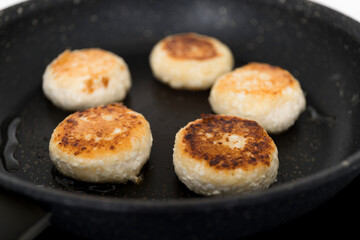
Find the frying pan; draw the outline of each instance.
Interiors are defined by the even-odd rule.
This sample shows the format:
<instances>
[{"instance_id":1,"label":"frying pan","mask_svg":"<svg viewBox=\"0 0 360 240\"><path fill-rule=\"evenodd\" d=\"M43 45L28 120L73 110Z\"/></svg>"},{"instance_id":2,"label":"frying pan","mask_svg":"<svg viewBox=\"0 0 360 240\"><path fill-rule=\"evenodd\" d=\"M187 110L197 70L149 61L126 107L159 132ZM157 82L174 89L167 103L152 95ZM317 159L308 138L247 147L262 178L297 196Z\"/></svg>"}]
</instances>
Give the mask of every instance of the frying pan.
<instances>
[{"instance_id":1,"label":"frying pan","mask_svg":"<svg viewBox=\"0 0 360 240\"><path fill-rule=\"evenodd\" d=\"M360 173L360 159L359 146L360 140L359 113L360 93L360 25L347 17L319 5L304 1L271 1L267 0L225 1L206 0L198 1L99 1L37 0L20 4L0 12L0 100L1 144L2 163L0 167L0 183L3 187L41 203L47 210L52 212L52 223L64 230L89 238L156 239L237 239L282 224L307 212L331 197ZM152 78L148 57L152 46L163 37L170 34L191 31L218 38L229 46L234 53L236 68L250 61L266 62L288 69L300 82L306 94L307 107L293 127L284 133L272 136L279 149L280 168L276 183L265 191L230 197L216 197L206 198L192 193L177 178L172 167L172 150L175 133L188 122L198 118L201 113L212 113L207 99L210 91L179 91L171 89ZM47 64L66 48L74 49L100 46L123 57L129 66L134 84L123 104L145 115L151 125L154 141L150 158L141 173L145 179L139 184L90 184L76 181L60 174L49 161L48 142L53 129L69 114L53 106L44 96L41 89L42 74Z\"/></svg>"}]
</instances>

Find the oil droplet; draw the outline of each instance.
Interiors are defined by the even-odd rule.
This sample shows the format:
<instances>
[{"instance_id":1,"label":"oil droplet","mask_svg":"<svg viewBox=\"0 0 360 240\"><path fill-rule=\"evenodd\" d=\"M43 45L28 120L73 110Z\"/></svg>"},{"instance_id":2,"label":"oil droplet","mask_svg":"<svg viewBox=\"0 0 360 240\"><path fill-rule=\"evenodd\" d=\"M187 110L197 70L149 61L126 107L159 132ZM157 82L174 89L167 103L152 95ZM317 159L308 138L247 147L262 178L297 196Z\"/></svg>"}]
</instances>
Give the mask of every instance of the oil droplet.
<instances>
[{"instance_id":1,"label":"oil droplet","mask_svg":"<svg viewBox=\"0 0 360 240\"><path fill-rule=\"evenodd\" d=\"M308 106L307 109L309 111L310 115L310 120L315 122L322 123L320 122L325 122L329 124L331 126L336 122L336 118L331 116L327 116L319 113L314 107L310 106Z\"/></svg>"},{"instance_id":2,"label":"oil droplet","mask_svg":"<svg viewBox=\"0 0 360 240\"><path fill-rule=\"evenodd\" d=\"M18 126L21 121L21 120L18 116L8 123L10 124L4 124L2 130L3 143L1 147L2 151L2 156L1 156L4 167L9 172L18 170L19 168L19 162L14 156L14 154L18 145L18 141L16 135L17 130Z\"/></svg>"}]
</instances>

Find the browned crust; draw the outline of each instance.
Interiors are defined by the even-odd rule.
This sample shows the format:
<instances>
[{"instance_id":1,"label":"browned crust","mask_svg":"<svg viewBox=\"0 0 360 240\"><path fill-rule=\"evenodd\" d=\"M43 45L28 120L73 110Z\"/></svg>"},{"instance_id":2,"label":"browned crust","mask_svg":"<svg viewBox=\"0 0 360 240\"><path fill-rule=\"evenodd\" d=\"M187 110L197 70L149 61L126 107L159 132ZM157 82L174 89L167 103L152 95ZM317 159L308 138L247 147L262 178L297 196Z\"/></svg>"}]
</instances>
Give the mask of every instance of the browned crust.
<instances>
[{"instance_id":1,"label":"browned crust","mask_svg":"<svg viewBox=\"0 0 360 240\"><path fill-rule=\"evenodd\" d=\"M180 34L174 35L165 39L163 43L163 49L167 51L168 55L174 58L182 59L195 60L200 60L198 61L210 59L219 56L213 43L206 38L193 33L186 33L184 34Z\"/></svg>"},{"instance_id":2,"label":"browned crust","mask_svg":"<svg viewBox=\"0 0 360 240\"><path fill-rule=\"evenodd\" d=\"M279 67L264 63L252 62L224 76L218 87L220 89L225 89L230 90L236 92L241 92L246 94L267 95L276 95L280 93L284 89L287 87L294 87L294 85L298 84L294 78L288 71L283 69ZM265 80L261 79L261 74L265 74L268 79ZM240 79L237 74L242 74ZM252 85L252 87L248 88L249 85ZM251 74L252 70L254 72Z\"/></svg>"},{"instance_id":3,"label":"browned crust","mask_svg":"<svg viewBox=\"0 0 360 240\"><path fill-rule=\"evenodd\" d=\"M208 115L202 115L202 119L198 119L186 127L184 130L182 141L184 144L184 150L190 157L199 161L206 161L210 167L220 170L232 170L238 168L245 170L250 170L262 165L269 166L272 160L270 156L274 151L276 147L273 141L262 127L254 121L248 120L233 116L215 115L206 114ZM229 141L229 139L223 139L223 133L236 134L245 138L245 144L242 149L228 147L223 141ZM209 133L212 137L203 138L205 133Z\"/></svg>"},{"instance_id":4,"label":"browned crust","mask_svg":"<svg viewBox=\"0 0 360 240\"><path fill-rule=\"evenodd\" d=\"M51 70L54 74L55 78L58 76L63 76L69 79L81 77L90 75L89 79L86 80L82 92L90 94L94 92L97 88L107 88L110 80L108 76L109 72L118 64L116 57L111 54L111 53L101 49L93 48L88 49L84 49L73 51L67 50L62 53L57 59L52 62L51 66ZM122 64L120 67L121 70L125 70L125 68Z\"/></svg>"},{"instance_id":5,"label":"browned crust","mask_svg":"<svg viewBox=\"0 0 360 240\"><path fill-rule=\"evenodd\" d=\"M131 148L130 138L139 134L143 131L143 125L146 120L141 116L132 111L121 104L116 103L104 106L101 106L81 111L76 112L68 116L65 120L60 123L54 131L52 141L56 144L57 148L64 152L85 158L95 158L103 155L110 154L129 149ZM103 116L106 118L111 118L111 120L104 119ZM115 132L121 130L117 133Z\"/></svg>"}]
</instances>

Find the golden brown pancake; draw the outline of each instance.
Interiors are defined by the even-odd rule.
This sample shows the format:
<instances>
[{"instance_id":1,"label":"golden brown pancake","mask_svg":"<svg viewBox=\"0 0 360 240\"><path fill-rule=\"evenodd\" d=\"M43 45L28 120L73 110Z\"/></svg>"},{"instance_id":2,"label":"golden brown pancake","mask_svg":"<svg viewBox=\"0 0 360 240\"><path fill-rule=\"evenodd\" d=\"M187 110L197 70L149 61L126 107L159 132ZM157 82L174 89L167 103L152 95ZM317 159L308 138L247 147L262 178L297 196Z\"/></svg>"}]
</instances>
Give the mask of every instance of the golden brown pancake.
<instances>
[{"instance_id":1,"label":"golden brown pancake","mask_svg":"<svg viewBox=\"0 0 360 240\"><path fill-rule=\"evenodd\" d=\"M111 154L131 149L131 137L143 134L143 129L142 125L146 124L146 120L124 106L118 103L110 104L111 105L101 106L77 112L67 117L63 122L61 122L54 133L53 141L58 144L58 148L63 151L73 155L91 159L108 154Z\"/></svg>"},{"instance_id":2,"label":"golden brown pancake","mask_svg":"<svg viewBox=\"0 0 360 240\"><path fill-rule=\"evenodd\" d=\"M251 170L260 165L269 166L271 161L270 155L276 147L273 141L260 125L258 125L255 121L247 120L230 116L223 116L207 114L202 116L202 119L196 121L188 126L184 131L185 136L183 140L185 146L184 150L190 157L199 161L206 161L209 166L216 169L223 170L240 168L245 171ZM231 136L241 136L234 140L231 139ZM241 146L241 151L235 146Z\"/></svg>"},{"instance_id":3,"label":"golden brown pancake","mask_svg":"<svg viewBox=\"0 0 360 240\"><path fill-rule=\"evenodd\" d=\"M270 133L280 133L292 126L300 114L305 108L306 102L304 94L298 81L287 71L279 67L263 63L257 63L253 62L241 67L218 78L212 88L210 94L209 101L212 108L215 113L237 116L247 119L255 120Z\"/></svg>"},{"instance_id":4,"label":"golden brown pancake","mask_svg":"<svg viewBox=\"0 0 360 240\"><path fill-rule=\"evenodd\" d=\"M197 60L204 60L216 57L218 54L215 47L213 43L206 38L194 33L185 33L183 34L178 34L166 39L163 43L163 48L171 57L175 58Z\"/></svg>"},{"instance_id":5,"label":"golden brown pancake","mask_svg":"<svg viewBox=\"0 0 360 240\"><path fill-rule=\"evenodd\" d=\"M263 128L254 121L248 120L233 116L219 115L208 115L202 115L202 118L189 123L177 133L175 142L173 160L176 172L180 180L191 190L204 195L224 195L241 193L265 189L274 182L277 174L278 164L277 149L275 144Z\"/></svg>"},{"instance_id":6,"label":"golden brown pancake","mask_svg":"<svg viewBox=\"0 0 360 240\"><path fill-rule=\"evenodd\" d=\"M43 89L46 96L57 106L66 110L78 110L122 100L126 95L127 91L131 85L131 77L126 64L122 58L110 52L96 48L74 50L66 50L50 63L47 67L43 77Z\"/></svg>"},{"instance_id":7,"label":"golden brown pancake","mask_svg":"<svg viewBox=\"0 0 360 240\"><path fill-rule=\"evenodd\" d=\"M149 156L152 140L149 124L142 115L133 111L118 103L96 107L74 113L69 116L57 126L52 135L50 142L50 156L54 163L64 174L81 180L98 182L136 180L139 171ZM86 175L84 173L88 171Z\"/></svg>"},{"instance_id":8,"label":"golden brown pancake","mask_svg":"<svg viewBox=\"0 0 360 240\"><path fill-rule=\"evenodd\" d=\"M293 86L298 84L292 75L287 71L277 66L273 66L268 64L254 62L237 69L231 74L226 75L221 83L218 87L220 91L226 91L228 90L236 92L242 92L246 94L265 95L276 96L276 94L280 94L284 89L288 87L292 88ZM238 79L238 77L241 73L241 80Z\"/></svg>"},{"instance_id":9,"label":"golden brown pancake","mask_svg":"<svg viewBox=\"0 0 360 240\"><path fill-rule=\"evenodd\" d=\"M233 56L229 48L225 44L214 38L207 36L194 33L181 33L168 36L158 42L151 51L150 58L150 63L153 74L158 80L171 86L172 88L179 89L198 90L209 89L214 82L216 78L232 69L234 61Z\"/></svg>"}]
</instances>

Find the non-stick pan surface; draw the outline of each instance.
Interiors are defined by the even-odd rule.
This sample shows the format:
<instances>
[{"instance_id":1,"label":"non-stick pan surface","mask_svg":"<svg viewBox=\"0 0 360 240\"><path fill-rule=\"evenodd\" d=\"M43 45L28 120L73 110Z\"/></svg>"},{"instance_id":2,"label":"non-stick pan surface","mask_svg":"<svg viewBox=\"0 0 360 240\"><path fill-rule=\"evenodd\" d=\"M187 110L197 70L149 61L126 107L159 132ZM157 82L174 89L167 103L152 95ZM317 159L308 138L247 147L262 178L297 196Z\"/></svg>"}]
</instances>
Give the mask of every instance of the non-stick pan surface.
<instances>
[{"instance_id":1,"label":"non-stick pan surface","mask_svg":"<svg viewBox=\"0 0 360 240\"><path fill-rule=\"evenodd\" d=\"M0 108L2 165L0 169L0 185L43 203L53 214L53 222L67 230L89 237L158 238L181 238L185 237L232 238L244 236L282 223L302 214L326 200L343 187L359 173L360 163L358 151L360 136L359 120L360 86L360 27L358 23L329 9L304 1L128 1L44 1L29 1L0 12ZM266 62L288 69L300 82L306 94L307 107L294 126L284 133L272 136L279 149L280 166L277 182L264 192L224 198L205 198L192 193L177 178L172 167L172 149L176 132L188 122L198 118L201 113L212 113L208 101L209 91L176 91L152 78L148 57L152 46L163 37L170 34L189 31L214 36L228 45L234 53L236 68L250 61ZM47 64L65 49L76 49L90 47L99 47L113 52L123 57L128 64L132 75L133 85L123 104L142 113L150 123L154 140L150 158L142 172L144 179L140 184L87 184L65 177L56 171L49 159L48 144L52 130L71 112L65 112L52 105L43 95L41 87L42 75ZM14 158L8 157L14 152Z\"/></svg>"}]
</instances>

